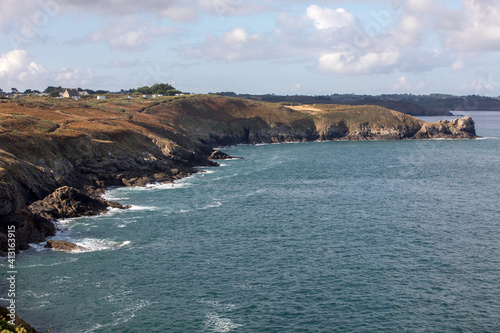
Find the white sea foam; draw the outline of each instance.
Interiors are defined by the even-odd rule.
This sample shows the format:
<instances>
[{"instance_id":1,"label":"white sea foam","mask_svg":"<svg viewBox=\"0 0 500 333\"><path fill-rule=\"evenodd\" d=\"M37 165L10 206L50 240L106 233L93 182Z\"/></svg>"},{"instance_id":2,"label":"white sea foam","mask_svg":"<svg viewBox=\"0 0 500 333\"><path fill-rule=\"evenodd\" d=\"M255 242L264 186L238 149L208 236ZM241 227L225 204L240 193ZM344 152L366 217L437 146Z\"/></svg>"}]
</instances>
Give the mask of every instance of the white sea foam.
<instances>
[{"instance_id":1,"label":"white sea foam","mask_svg":"<svg viewBox=\"0 0 500 333\"><path fill-rule=\"evenodd\" d=\"M110 190L105 192L102 196L103 199L110 201L119 201L130 200L130 198L125 196L121 196L119 195L119 191L116 189L112 190Z\"/></svg>"},{"instance_id":2,"label":"white sea foam","mask_svg":"<svg viewBox=\"0 0 500 333\"><path fill-rule=\"evenodd\" d=\"M204 206L196 209L201 210L205 210L207 209L220 207L222 206L222 202L218 201L215 201L215 202Z\"/></svg>"},{"instance_id":3,"label":"white sea foam","mask_svg":"<svg viewBox=\"0 0 500 333\"><path fill-rule=\"evenodd\" d=\"M202 299L200 302L201 303L210 305L216 309L218 310L227 311L233 311L235 308L236 310L236 305L228 303L229 304L225 304L218 301L214 301Z\"/></svg>"},{"instance_id":4,"label":"white sea foam","mask_svg":"<svg viewBox=\"0 0 500 333\"><path fill-rule=\"evenodd\" d=\"M116 318L114 321L108 322L105 324L96 324L91 328L82 332L89 333L106 328L114 327L115 326L126 323L135 317L137 312L153 303L145 300L138 300L133 302L127 303L129 305L125 307L121 307L120 310L113 312L112 318ZM112 330L108 329L104 331L116 331ZM121 299L117 301L122 301Z\"/></svg>"},{"instance_id":5,"label":"white sea foam","mask_svg":"<svg viewBox=\"0 0 500 333\"><path fill-rule=\"evenodd\" d=\"M48 249L44 248L44 243L32 243L28 245L37 252L40 252L45 251Z\"/></svg>"},{"instance_id":6,"label":"white sea foam","mask_svg":"<svg viewBox=\"0 0 500 333\"><path fill-rule=\"evenodd\" d=\"M130 244L130 241L125 241L121 243L103 239L86 238L82 240L73 243L83 248L72 252L89 252L100 251L119 247L124 246Z\"/></svg>"},{"instance_id":7,"label":"white sea foam","mask_svg":"<svg viewBox=\"0 0 500 333\"><path fill-rule=\"evenodd\" d=\"M75 250L71 251L71 253L83 253L88 252L101 251L105 250L112 249L128 245L131 243L130 241L118 242L105 239L85 238L80 240L76 240L73 238L69 237L63 233L64 237L60 237L56 236L57 239L52 240L61 240L71 242L77 245L79 248Z\"/></svg>"},{"instance_id":8,"label":"white sea foam","mask_svg":"<svg viewBox=\"0 0 500 333\"><path fill-rule=\"evenodd\" d=\"M147 188L152 189L164 190L165 189L174 189L185 188L195 186L192 184L187 182L183 182L179 181L177 182L171 183L155 184L151 184L147 186Z\"/></svg>"},{"instance_id":9,"label":"white sea foam","mask_svg":"<svg viewBox=\"0 0 500 333\"><path fill-rule=\"evenodd\" d=\"M115 218L117 217L113 218L114 215L125 213L130 208L126 209L122 209L118 208L109 207L107 208L106 217L108 218L117 219ZM93 216L93 217L97 217L101 215L95 215L97 216Z\"/></svg>"},{"instance_id":10,"label":"white sea foam","mask_svg":"<svg viewBox=\"0 0 500 333\"><path fill-rule=\"evenodd\" d=\"M166 217L166 215L175 214L183 214L191 212L198 210L205 210L213 208L217 208L221 206L222 206L222 202L218 201L213 201L215 202L211 203L201 206L185 209L174 210L170 211L164 211Z\"/></svg>"},{"instance_id":11,"label":"white sea foam","mask_svg":"<svg viewBox=\"0 0 500 333\"><path fill-rule=\"evenodd\" d=\"M198 175L206 173L213 173L214 171L214 167L196 167L195 169L201 172L195 175Z\"/></svg>"},{"instance_id":12,"label":"white sea foam","mask_svg":"<svg viewBox=\"0 0 500 333\"><path fill-rule=\"evenodd\" d=\"M132 205L129 209L129 210L134 211L153 211L158 209L158 207L152 206L133 205Z\"/></svg>"},{"instance_id":13,"label":"white sea foam","mask_svg":"<svg viewBox=\"0 0 500 333\"><path fill-rule=\"evenodd\" d=\"M239 324L235 324L233 321L228 318L224 318L215 312L211 312L206 314L206 318L205 323L206 327L213 332L224 333L229 332L233 330L243 326L243 325Z\"/></svg>"},{"instance_id":14,"label":"white sea foam","mask_svg":"<svg viewBox=\"0 0 500 333\"><path fill-rule=\"evenodd\" d=\"M65 258L64 260L49 264L39 264L27 265L25 266L19 265L19 268L24 268L43 267L51 267L60 265L65 264L72 263L78 260L78 258L74 257L70 258Z\"/></svg>"},{"instance_id":15,"label":"white sea foam","mask_svg":"<svg viewBox=\"0 0 500 333\"><path fill-rule=\"evenodd\" d=\"M230 178L238 176L238 173L233 173L235 174L232 174L224 176L213 178L212 181L216 181L228 178Z\"/></svg>"}]
</instances>

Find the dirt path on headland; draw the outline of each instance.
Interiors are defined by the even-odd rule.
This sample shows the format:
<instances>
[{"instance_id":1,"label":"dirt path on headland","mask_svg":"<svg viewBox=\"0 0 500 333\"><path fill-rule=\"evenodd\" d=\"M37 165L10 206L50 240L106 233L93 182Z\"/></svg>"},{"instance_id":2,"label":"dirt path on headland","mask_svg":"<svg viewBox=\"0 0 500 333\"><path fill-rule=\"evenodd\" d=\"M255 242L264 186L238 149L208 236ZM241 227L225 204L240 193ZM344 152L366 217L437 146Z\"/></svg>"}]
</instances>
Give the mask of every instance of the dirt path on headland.
<instances>
[{"instance_id":1,"label":"dirt path on headland","mask_svg":"<svg viewBox=\"0 0 500 333\"><path fill-rule=\"evenodd\" d=\"M297 106L286 106L289 108L293 110L301 112L312 113L322 112L324 111L320 109L311 105L301 105Z\"/></svg>"}]
</instances>

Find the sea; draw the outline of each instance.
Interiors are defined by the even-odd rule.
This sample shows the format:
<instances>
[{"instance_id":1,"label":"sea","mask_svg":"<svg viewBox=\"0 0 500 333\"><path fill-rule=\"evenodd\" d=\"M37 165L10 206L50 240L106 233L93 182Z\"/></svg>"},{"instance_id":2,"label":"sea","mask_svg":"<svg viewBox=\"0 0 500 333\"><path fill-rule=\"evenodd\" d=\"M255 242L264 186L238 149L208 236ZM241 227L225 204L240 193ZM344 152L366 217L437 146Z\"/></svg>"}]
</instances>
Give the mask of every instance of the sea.
<instances>
[{"instance_id":1,"label":"sea","mask_svg":"<svg viewBox=\"0 0 500 333\"><path fill-rule=\"evenodd\" d=\"M38 244L16 257L16 308L18 314L42 332L340 332L500 332L500 112L459 112L473 117L480 139L466 140L341 141L237 146L222 148L225 153L244 158L221 161L220 167L201 168L202 172L170 184L153 184L147 187L110 188L104 197L133 207L128 210L112 210L103 215L58 221L60 231L53 239L72 241L88 249L76 253L54 252ZM8 281L0 280L0 304L6 305ZM0 259L0 271L6 276L8 262ZM423 118L433 121L445 118Z\"/></svg>"}]
</instances>

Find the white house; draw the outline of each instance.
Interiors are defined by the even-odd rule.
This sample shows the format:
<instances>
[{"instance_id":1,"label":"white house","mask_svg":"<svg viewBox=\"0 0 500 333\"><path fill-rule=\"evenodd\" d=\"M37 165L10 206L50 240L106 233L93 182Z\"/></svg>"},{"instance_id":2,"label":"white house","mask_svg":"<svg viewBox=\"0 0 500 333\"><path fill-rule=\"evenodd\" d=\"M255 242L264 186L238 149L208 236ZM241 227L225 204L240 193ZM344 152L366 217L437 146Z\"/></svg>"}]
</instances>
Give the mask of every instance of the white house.
<instances>
[{"instance_id":1,"label":"white house","mask_svg":"<svg viewBox=\"0 0 500 333\"><path fill-rule=\"evenodd\" d=\"M82 96L89 96L89 93L86 91L79 91L79 95Z\"/></svg>"},{"instance_id":2,"label":"white house","mask_svg":"<svg viewBox=\"0 0 500 333\"><path fill-rule=\"evenodd\" d=\"M75 100L80 99L80 95L78 91L79 90L73 89L66 89L62 96L62 97L66 98L70 98L75 99Z\"/></svg>"},{"instance_id":3,"label":"white house","mask_svg":"<svg viewBox=\"0 0 500 333\"><path fill-rule=\"evenodd\" d=\"M100 100L105 100L106 98L106 96L97 96L97 99Z\"/></svg>"},{"instance_id":4,"label":"white house","mask_svg":"<svg viewBox=\"0 0 500 333\"><path fill-rule=\"evenodd\" d=\"M144 95L141 97L145 98L149 98L149 96L148 95Z\"/></svg>"}]
</instances>

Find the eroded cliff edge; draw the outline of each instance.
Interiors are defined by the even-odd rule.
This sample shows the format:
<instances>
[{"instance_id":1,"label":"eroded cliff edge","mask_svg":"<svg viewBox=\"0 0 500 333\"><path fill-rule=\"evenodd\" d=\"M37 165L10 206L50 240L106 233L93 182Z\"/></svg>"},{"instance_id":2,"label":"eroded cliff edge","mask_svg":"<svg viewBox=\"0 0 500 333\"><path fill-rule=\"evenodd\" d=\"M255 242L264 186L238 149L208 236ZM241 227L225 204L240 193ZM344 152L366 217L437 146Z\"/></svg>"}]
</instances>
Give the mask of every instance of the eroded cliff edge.
<instances>
[{"instance_id":1,"label":"eroded cliff edge","mask_svg":"<svg viewBox=\"0 0 500 333\"><path fill-rule=\"evenodd\" d=\"M67 213L69 208L56 202L58 197L84 194L83 207L88 207L88 202L94 202L107 186L142 186L148 183L172 181L195 172L195 166L216 165L210 158L213 147L226 145L319 140L373 140L455 138L476 138L474 122L468 117L448 122L428 123L411 116L377 106L309 105L289 106L217 96L202 96L198 95L154 100L129 100L119 97L105 101L87 100L27 99L0 103L0 255L4 255L7 248L7 225L16 225L16 245L18 250L27 249L30 243L41 242L56 232L51 218L78 216ZM83 209L89 214L102 212L102 206L93 210Z\"/></svg>"}]
</instances>

